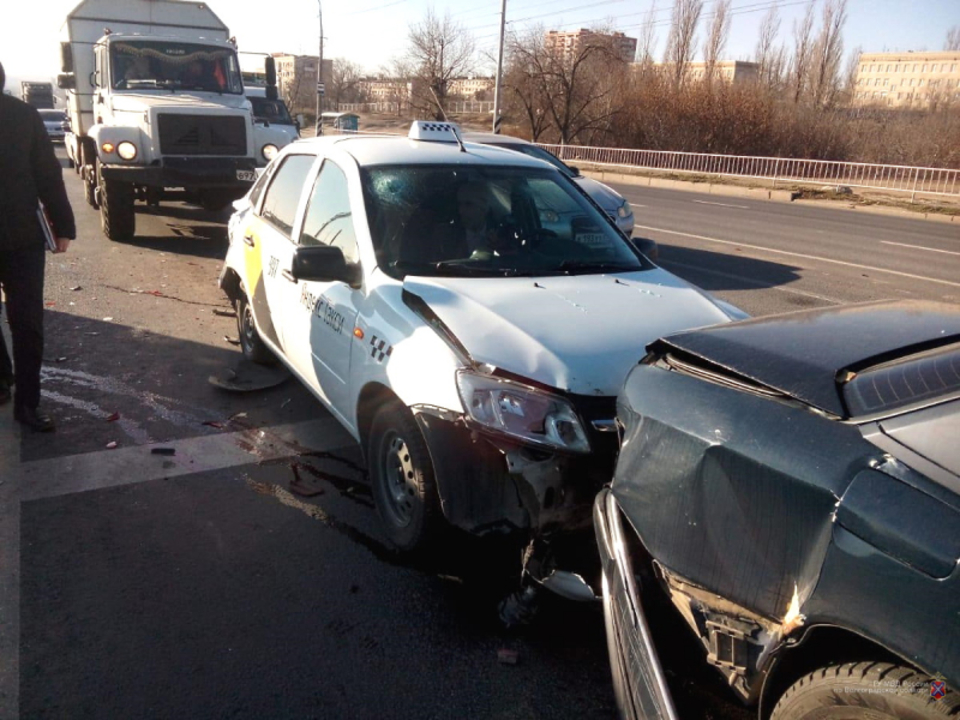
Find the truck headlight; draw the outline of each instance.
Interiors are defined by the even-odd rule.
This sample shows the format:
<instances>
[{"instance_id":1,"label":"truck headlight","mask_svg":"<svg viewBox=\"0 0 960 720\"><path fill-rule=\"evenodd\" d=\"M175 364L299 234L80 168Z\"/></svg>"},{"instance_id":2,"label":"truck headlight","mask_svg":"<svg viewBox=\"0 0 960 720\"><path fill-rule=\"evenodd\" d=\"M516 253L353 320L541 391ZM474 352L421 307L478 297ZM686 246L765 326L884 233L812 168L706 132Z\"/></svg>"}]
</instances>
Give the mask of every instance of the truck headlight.
<instances>
[{"instance_id":1,"label":"truck headlight","mask_svg":"<svg viewBox=\"0 0 960 720\"><path fill-rule=\"evenodd\" d=\"M279 151L276 145L272 144L267 144L263 146L261 152L263 157L268 161L272 160L276 156Z\"/></svg>"},{"instance_id":2,"label":"truck headlight","mask_svg":"<svg viewBox=\"0 0 960 720\"><path fill-rule=\"evenodd\" d=\"M467 411L469 419L476 423L530 443L578 453L590 453L590 444L579 418L571 404L563 398L527 385L466 370L459 370L456 377L458 389Z\"/></svg>"},{"instance_id":3,"label":"truck headlight","mask_svg":"<svg viewBox=\"0 0 960 720\"><path fill-rule=\"evenodd\" d=\"M117 154L124 160L132 160L136 158L137 154L137 148L134 143L127 141L122 141L117 147Z\"/></svg>"}]
</instances>

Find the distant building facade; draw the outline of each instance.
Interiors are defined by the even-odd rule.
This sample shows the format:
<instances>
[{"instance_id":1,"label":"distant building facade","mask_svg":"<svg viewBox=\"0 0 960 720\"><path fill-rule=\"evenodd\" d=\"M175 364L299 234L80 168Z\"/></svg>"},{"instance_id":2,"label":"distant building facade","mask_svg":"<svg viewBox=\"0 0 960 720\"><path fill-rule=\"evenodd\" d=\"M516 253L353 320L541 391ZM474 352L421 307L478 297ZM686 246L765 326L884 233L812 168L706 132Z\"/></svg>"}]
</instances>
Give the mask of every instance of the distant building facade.
<instances>
[{"instance_id":1,"label":"distant building facade","mask_svg":"<svg viewBox=\"0 0 960 720\"><path fill-rule=\"evenodd\" d=\"M732 84L739 84L755 82L759 79L759 63L739 61L721 61L715 63L713 67L713 78ZM706 62L688 62L685 67L685 80L696 82L706 79L708 69ZM674 66L669 63L655 63L656 67L666 71ZM635 65L640 68L640 62Z\"/></svg>"},{"instance_id":2,"label":"distant building facade","mask_svg":"<svg viewBox=\"0 0 960 720\"><path fill-rule=\"evenodd\" d=\"M859 105L885 105L899 107L925 107L933 103L947 101L960 102L960 51L939 52L865 53L860 55L854 91L854 102Z\"/></svg>"},{"instance_id":3,"label":"distant building facade","mask_svg":"<svg viewBox=\"0 0 960 720\"><path fill-rule=\"evenodd\" d=\"M583 28L573 31L561 31L551 30L546 32L545 41L546 50L555 56L564 59L575 58L583 46L593 43L598 44L609 44L615 54L625 62L633 62L635 58L638 40L618 32L611 34L601 34Z\"/></svg>"},{"instance_id":4,"label":"distant building facade","mask_svg":"<svg viewBox=\"0 0 960 720\"><path fill-rule=\"evenodd\" d=\"M316 107L318 56L302 56L283 54L274 54L279 94L285 101L293 113L314 111ZM322 81L329 85L333 69L333 60L325 59L323 63Z\"/></svg>"},{"instance_id":5,"label":"distant building facade","mask_svg":"<svg viewBox=\"0 0 960 720\"><path fill-rule=\"evenodd\" d=\"M373 78L365 78L358 81L358 88L361 96L370 102L379 103L385 102L396 103L408 103L412 93L413 83L405 79Z\"/></svg>"},{"instance_id":6,"label":"distant building facade","mask_svg":"<svg viewBox=\"0 0 960 720\"><path fill-rule=\"evenodd\" d=\"M447 85L447 89L448 95L462 97L466 99L481 98L487 94L493 92L495 88L495 79L491 77L489 78L480 77L478 78L455 78L450 80Z\"/></svg>"}]
</instances>

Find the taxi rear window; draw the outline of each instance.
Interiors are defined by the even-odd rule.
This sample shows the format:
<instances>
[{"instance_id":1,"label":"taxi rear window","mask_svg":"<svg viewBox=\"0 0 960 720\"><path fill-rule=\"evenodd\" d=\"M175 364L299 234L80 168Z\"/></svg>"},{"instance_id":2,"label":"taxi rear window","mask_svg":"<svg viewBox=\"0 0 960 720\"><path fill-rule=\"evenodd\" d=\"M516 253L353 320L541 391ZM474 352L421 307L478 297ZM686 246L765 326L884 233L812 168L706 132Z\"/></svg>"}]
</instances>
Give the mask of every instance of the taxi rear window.
<instances>
[{"instance_id":1,"label":"taxi rear window","mask_svg":"<svg viewBox=\"0 0 960 720\"><path fill-rule=\"evenodd\" d=\"M946 346L911 355L861 371L843 385L844 398L851 416L858 417L887 413L909 407L960 396L960 343L953 343Z\"/></svg>"}]
</instances>

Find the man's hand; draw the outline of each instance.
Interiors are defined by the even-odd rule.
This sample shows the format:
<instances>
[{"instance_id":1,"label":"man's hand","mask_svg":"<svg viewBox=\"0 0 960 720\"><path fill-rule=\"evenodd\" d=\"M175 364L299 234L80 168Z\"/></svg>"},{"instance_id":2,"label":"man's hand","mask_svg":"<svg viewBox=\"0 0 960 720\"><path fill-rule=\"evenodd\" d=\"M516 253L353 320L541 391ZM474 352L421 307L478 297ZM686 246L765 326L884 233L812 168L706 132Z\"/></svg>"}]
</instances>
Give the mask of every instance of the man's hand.
<instances>
[{"instance_id":1,"label":"man's hand","mask_svg":"<svg viewBox=\"0 0 960 720\"><path fill-rule=\"evenodd\" d=\"M71 240L70 238L56 237L56 253L62 253L67 252Z\"/></svg>"}]
</instances>

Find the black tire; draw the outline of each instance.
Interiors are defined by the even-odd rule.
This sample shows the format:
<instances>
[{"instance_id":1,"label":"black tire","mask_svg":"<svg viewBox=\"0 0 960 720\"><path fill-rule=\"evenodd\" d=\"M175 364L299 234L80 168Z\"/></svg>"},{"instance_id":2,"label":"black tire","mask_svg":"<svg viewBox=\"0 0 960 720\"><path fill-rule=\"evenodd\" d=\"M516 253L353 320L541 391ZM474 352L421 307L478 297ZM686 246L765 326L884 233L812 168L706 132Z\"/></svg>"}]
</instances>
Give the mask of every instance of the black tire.
<instances>
[{"instance_id":1,"label":"black tire","mask_svg":"<svg viewBox=\"0 0 960 720\"><path fill-rule=\"evenodd\" d=\"M407 554L426 551L443 526L443 518L432 464L425 440L410 411L396 401L381 408L374 418L368 438L367 457L374 501L390 542L399 550Z\"/></svg>"},{"instance_id":2,"label":"black tire","mask_svg":"<svg viewBox=\"0 0 960 720\"><path fill-rule=\"evenodd\" d=\"M95 180L83 178L84 198L88 205L95 209L99 208L97 201L95 192L96 184Z\"/></svg>"},{"instance_id":3,"label":"black tire","mask_svg":"<svg viewBox=\"0 0 960 720\"><path fill-rule=\"evenodd\" d=\"M904 666L879 662L858 662L821 668L797 681L782 695L771 715L771 720L880 720L884 718L899 720L921 720L939 717L960 717L960 696L948 689L942 698L936 699L931 692L933 678Z\"/></svg>"},{"instance_id":4,"label":"black tire","mask_svg":"<svg viewBox=\"0 0 960 720\"><path fill-rule=\"evenodd\" d=\"M99 199L102 231L107 238L113 241L128 241L134 238L135 233L134 186L128 183L103 179L100 184L100 195Z\"/></svg>"},{"instance_id":5,"label":"black tire","mask_svg":"<svg viewBox=\"0 0 960 720\"><path fill-rule=\"evenodd\" d=\"M270 349L265 345L258 332L250 305L245 292L237 302L236 311L240 346L244 356L252 362L263 365L275 365L278 360Z\"/></svg>"}]
</instances>

